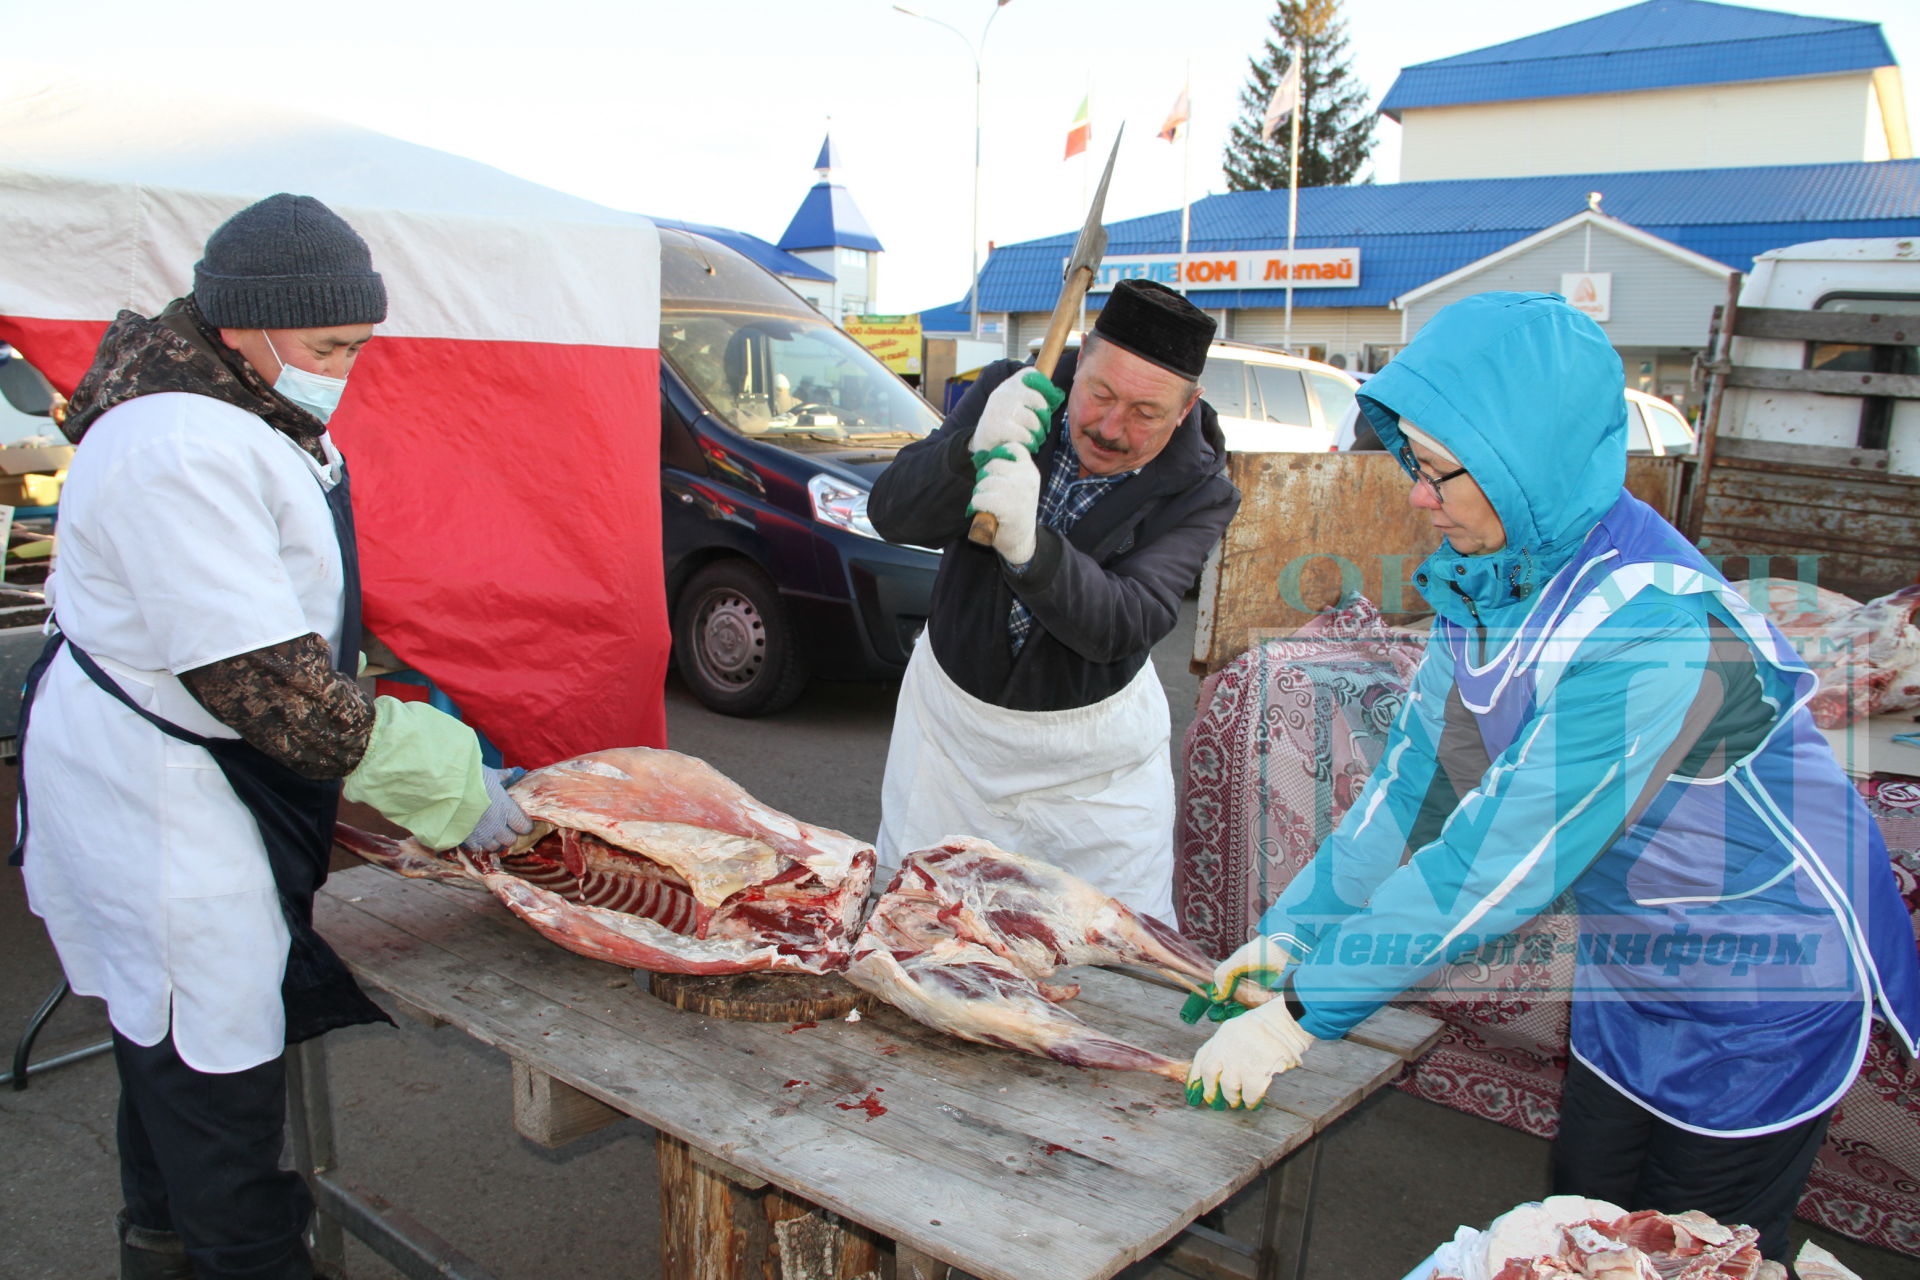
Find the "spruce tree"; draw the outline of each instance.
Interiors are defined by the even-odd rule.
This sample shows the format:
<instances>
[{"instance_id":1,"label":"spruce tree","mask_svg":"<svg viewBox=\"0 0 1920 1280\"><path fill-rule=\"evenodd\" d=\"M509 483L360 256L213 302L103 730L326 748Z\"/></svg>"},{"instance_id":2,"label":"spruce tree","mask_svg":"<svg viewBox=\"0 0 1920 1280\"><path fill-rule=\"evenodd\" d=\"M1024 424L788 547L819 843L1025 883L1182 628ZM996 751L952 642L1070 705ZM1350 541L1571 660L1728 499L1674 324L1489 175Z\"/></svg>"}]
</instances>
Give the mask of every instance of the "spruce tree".
<instances>
[{"instance_id":1,"label":"spruce tree","mask_svg":"<svg viewBox=\"0 0 1920 1280\"><path fill-rule=\"evenodd\" d=\"M1233 126L1222 164L1231 192L1287 188L1292 123L1280 124L1269 143L1260 137L1268 102L1287 71L1290 43L1299 43L1303 53L1298 183L1303 187L1347 184L1361 168L1373 147L1374 118L1366 109L1367 91L1350 73L1345 23L1338 0L1280 0L1269 24L1275 36L1264 42L1264 51L1250 60L1249 78L1241 96L1242 116Z\"/></svg>"}]
</instances>

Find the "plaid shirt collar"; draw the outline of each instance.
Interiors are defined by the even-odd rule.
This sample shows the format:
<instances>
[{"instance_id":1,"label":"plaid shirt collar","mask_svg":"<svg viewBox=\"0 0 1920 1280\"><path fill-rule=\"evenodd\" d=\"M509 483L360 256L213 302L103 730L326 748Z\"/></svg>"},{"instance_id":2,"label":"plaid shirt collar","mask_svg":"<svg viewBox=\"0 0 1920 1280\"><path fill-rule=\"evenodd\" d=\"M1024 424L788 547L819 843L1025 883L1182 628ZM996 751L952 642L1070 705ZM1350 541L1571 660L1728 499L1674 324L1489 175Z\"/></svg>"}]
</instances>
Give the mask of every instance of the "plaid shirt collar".
<instances>
[{"instance_id":1,"label":"plaid shirt collar","mask_svg":"<svg viewBox=\"0 0 1920 1280\"><path fill-rule=\"evenodd\" d=\"M1062 533L1068 532L1096 503L1116 486L1138 474L1140 468L1110 476L1079 477L1079 461L1066 420L1063 414L1056 446L1038 504L1038 523ZM1016 596L1009 613L1008 632L1013 651L1017 654L1024 645L1033 626L1032 614Z\"/></svg>"}]
</instances>

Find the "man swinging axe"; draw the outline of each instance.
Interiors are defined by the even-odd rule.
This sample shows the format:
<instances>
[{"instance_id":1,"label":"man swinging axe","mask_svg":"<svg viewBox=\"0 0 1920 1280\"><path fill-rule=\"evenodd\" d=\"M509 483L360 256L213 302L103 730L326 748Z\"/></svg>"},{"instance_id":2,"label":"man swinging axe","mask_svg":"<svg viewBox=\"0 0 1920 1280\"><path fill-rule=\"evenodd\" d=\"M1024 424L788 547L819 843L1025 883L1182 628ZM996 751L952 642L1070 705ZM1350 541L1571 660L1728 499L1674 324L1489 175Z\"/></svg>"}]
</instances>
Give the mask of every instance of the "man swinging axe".
<instances>
[{"instance_id":1,"label":"man swinging axe","mask_svg":"<svg viewBox=\"0 0 1920 1280\"><path fill-rule=\"evenodd\" d=\"M884 538L944 549L928 625L910 661L900 693L883 786L879 855L884 866L955 831L975 835L1070 870L1135 909L1170 921L1173 810L1168 703L1148 656L1174 626L1181 600L1239 505L1239 493L1225 476L1224 440L1199 382L1216 323L1172 290L1144 281L1124 281L1113 291L1077 357L1048 377L1008 360L989 365L936 433L902 451L874 487L869 515ZM974 511L991 514L998 523L988 547L966 538Z\"/></svg>"}]
</instances>

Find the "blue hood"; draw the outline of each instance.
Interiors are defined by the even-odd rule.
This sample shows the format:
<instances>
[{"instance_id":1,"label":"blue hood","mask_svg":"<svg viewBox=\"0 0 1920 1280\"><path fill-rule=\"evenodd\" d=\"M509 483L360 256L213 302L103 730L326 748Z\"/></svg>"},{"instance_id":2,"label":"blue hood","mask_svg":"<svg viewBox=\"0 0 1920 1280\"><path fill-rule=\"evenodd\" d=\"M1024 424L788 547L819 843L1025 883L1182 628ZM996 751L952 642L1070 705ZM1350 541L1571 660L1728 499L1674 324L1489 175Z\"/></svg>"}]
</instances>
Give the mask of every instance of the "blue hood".
<instances>
[{"instance_id":1,"label":"blue hood","mask_svg":"<svg viewBox=\"0 0 1920 1280\"><path fill-rule=\"evenodd\" d=\"M1439 613L1465 624L1491 622L1502 608L1527 599L1566 563L1620 494L1625 479L1626 413L1622 362L1597 324L1553 293L1489 292L1468 298L1442 309L1398 356L1363 386L1357 398L1388 451L1398 451L1405 439L1398 422L1403 416L1445 446L1480 485L1506 529L1506 544L1501 550L1467 557L1443 542L1415 577L1420 590Z\"/></svg>"}]
</instances>

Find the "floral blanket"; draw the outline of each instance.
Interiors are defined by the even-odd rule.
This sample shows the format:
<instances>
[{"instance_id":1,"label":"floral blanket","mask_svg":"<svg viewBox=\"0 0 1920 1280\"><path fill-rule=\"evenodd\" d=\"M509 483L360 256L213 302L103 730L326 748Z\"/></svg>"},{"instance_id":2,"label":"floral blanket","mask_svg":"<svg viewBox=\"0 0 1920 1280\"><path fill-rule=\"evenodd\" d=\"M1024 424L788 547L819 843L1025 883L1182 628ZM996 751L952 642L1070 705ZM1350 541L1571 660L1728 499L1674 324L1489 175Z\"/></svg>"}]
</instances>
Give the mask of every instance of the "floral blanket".
<instances>
[{"instance_id":1,"label":"floral blanket","mask_svg":"<svg viewBox=\"0 0 1920 1280\"><path fill-rule=\"evenodd\" d=\"M1247 939L1262 910L1305 864L1356 796L1379 756L1421 643L1386 627L1368 602L1358 599L1285 639L1254 646L1202 685L1199 711L1185 737L1176 830L1175 897L1183 933L1219 957ZM1398 1087L1418 1096L1543 1137L1554 1136L1567 1041L1567 1004L1534 993L1569 990L1574 936L1572 915L1556 909L1478 958L1440 971L1419 995L1422 1009L1448 1024L1438 1045L1405 1073ZM1838 1108L1798 1212L1804 1218L1860 1241L1920 1256L1920 1073L1884 1028L1877 1028L1858 1079ZM1920 783L1875 779L1860 788L1890 847L1896 880L1920 923Z\"/></svg>"}]
</instances>

